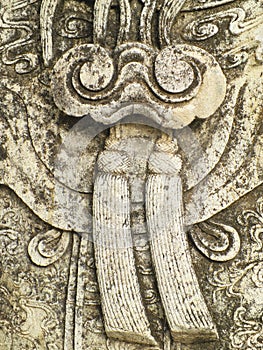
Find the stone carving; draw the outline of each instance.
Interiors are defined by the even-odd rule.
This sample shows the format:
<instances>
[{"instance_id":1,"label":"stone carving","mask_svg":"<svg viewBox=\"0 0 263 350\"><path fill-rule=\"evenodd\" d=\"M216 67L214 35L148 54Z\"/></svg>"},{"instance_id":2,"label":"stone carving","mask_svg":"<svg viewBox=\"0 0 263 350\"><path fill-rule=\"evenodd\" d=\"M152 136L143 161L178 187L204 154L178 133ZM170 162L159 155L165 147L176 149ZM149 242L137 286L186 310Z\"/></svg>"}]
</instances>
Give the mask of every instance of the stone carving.
<instances>
[{"instance_id":1,"label":"stone carving","mask_svg":"<svg viewBox=\"0 0 263 350\"><path fill-rule=\"evenodd\" d=\"M205 17L199 20L193 22L187 26L186 31L190 34L186 37L191 40L205 40L217 34L219 30L218 26L212 23L215 21L220 23L220 20L225 19L230 19L229 28L230 33L234 35L238 35L255 27L262 23L263 19L263 16L261 15L255 18L246 21L246 12L241 8L235 8L222 12L217 13L214 15Z\"/></svg>"},{"instance_id":2,"label":"stone carving","mask_svg":"<svg viewBox=\"0 0 263 350\"><path fill-rule=\"evenodd\" d=\"M26 11L28 16L32 15L29 5L34 5L38 0L26 0L24 1L17 1L3 2L0 12L0 26L1 30L4 34L4 39L0 47L0 52L2 52L2 60L5 65L15 65L16 72L20 74L28 73L36 69L39 63L37 54L30 52L24 53L20 50L31 46L33 42L34 32L36 28L29 20L23 19L24 15L23 11ZM13 36L20 36L14 42Z\"/></svg>"},{"instance_id":3,"label":"stone carving","mask_svg":"<svg viewBox=\"0 0 263 350\"><path fill-rule=\"evenodd\" d=\"M252 19L246 20L246 12L241 8L236 7L226 11L217 13L194 21L187 25L185 29L185 36L188 40L195 41L201 41L206 40L218 34L222 20L230 20L229 27L229 32L233 35L237 36L245 32L247 32L261 24L262 24L263 20L262 14ZM256 57L260 62L261 60L262 42L259 37L255 36L254 38L250 38L244 43L224 53L221 59L221 66L225 68L233 68L247 61L249 57L249 51L255 51Z\"/></svg>"},{"instance_id":4,"label":"stone carving","mask_svg":"<svg viewBox=\"0 0 263 350\"><path fill-rule=\"evenodd\" d=\"M192 231L191 235L194 240L195 244L200 251L206 256L210 258L211 260L220 262L224 261L228 261L235 258L240 249L240 239L239 234L236 229L230 226L218 223L208 221L205 223L201 223L194 228L196 229ZM216 237L216 241L209 240L209 236L211 238Z\"/></svg>"},{"instance_id":5,"label":"stone carving","mask_svg":"<svg viewBox=\"0 0 263 350\"><path fill-rule=\"evenodd\" d=\"M234 311L233 324L230 332L231 348L236 349L244 348L245 349L260 349L262 346L262 332L263 328L262 319L263 314L262 305L262 298L258 295L262 293L262 274L263 270L262 259L262 205L262 197L257 202L257 207L255 211L251 210L246 210L239 218L240 224L245 227L245 230L251 242L247 249L244 253L242 261L234 261L230 266L226 268L222 266L213 272L213 276L209 282L215 287L214 294L214 301L218 300L223 292L230 298L239 300L239 304Z\"/></svg>"},{"instance_id":6,"label":"stone carving","mask_svg":"<svg viewBox=\"0 0 263 350\"><path fill-rule=\"evenodd\" d=\"M34 232L45 229L42 223L32 216L29 210L17 199L13 199L9 191L1 186L1 211L0 219L1 223L0 240L1 261L0 270L0 343L1 349L17 349L21 348L34 349L62 349L62 337L60 324L63 318L59 316L61 306L62 292L61 285L66 284L66 274L61 267L52 266L49 270L41 271L37 272L27 258L26 252L30 237Z\"/></svg>"},{"instance_id":7,"label":"stone carving","mask_svg":"<svg viewBox=\"0 0 263 350\"><path fill-rule=\"evenodd\" d=\"M245 213L242 223L248 226L252 220L250 252L245 262L239 257L245 249L237 222L225 222L212 217L225 209L232 213L232 205L262 184L262 83L262 6L256 1L195 1L177 0L127 1L97 0L93 2L48 0L20 1L4 1L1 9L1 69L4 73L1 85L0 183L14 191L8 196L21 198L20 208L28 207L39 224L38 230L29 224L25 242L20 241L25 223L16 224L16 216L28 216L19 209L12 209L1 217L0 239L3 256L1 297L21 318L15 322L5 309L0 315L0 345L4 350L17 348L78 350L87 349L200 349L204 347L228 349L260 349L262 337L262 318L259 314L260 305L252 306L250 297L260 304L262 231L260 213ZM228 329L228 338L224 338L219 318L210 303L208 289L224 314L225 308L216 297L224 293L240 303L231 307L233 324ZM196 259L203 259L211 285L206 287L196 263ZM25 287L16 256L23 256L26 273L33 278ZM50 285L51 279L56 280L54 290L45 293L43 285ZM60 287L63 291L60 299L53 300ZM195 246L204 255L196 258ZM251 288L251 295L246 294L245 288ZM44 271L41 278L37 269Z\"/></svg>"},{"instance_id":8,"label":"stone carving","mask_svg":"<svg viewBox=\"0 0 263 350\"><path fill-rule=\"evenodd\" d=\"M28 247L28 251L31 259L34 263L40 266L47 266L53 263L60 258L64 254L67 249L70 242L70 235L66 232L62 233L56 230L50 230L50 231L36 235L30 242ZM50 244L50 248L48 247Z\"/></svg>"}]
</instances>

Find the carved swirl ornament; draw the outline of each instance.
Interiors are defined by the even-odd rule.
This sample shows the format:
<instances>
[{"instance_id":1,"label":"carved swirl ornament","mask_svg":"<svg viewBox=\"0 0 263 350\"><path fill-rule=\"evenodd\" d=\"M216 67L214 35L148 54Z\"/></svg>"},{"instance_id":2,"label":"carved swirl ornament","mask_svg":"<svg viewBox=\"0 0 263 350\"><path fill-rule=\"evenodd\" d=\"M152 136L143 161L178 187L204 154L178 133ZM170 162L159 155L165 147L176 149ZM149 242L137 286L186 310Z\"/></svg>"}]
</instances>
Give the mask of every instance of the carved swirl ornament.
<instances>
[{"instance_id":1,"label":"carved swirl ornament","mask_svg":"<svg viewBox=\"0 0 263 350\"><path fill-rule=\"evenodd\" d=\"M222 264L236 259L242 244L239 232L227 222L221 223L212 217L261 184L263 180L262 101L262 80L262 11L251 16L240 0L163 0L143 0L135 11L131 1L95 0L92 7L88 2L53 0L13 0L0 6L0 27L6 34L0 48L2 64L8 68L1 83L0 149L0 183L12 189L22 200L49 228L34 235L27 246L32 263L48 269L70 252L70 264L65 312L64 350L101 349L181 349L181 345L218 340L218 330L199 285L192 260L187 233L199 251L209 260ZM245 306L235 311L236 327L231 334L233 349L247 349L240 339L245 330L245 311ZM0 236L12 254L17 246L18 234L6 225L0 231ZM44 322L52 312L25 297L25 304L20 307L38 309ZM262 265L254 264L252 269L255 281L262 284ZM99 345L84 345L83 335L91 331ZM156 309L160 303L166 329L159 327ZM65 115L76 124L70 130L60 124ZM118 28L111 31L111 17L118 8ZM87 305L99 313L84 322ZM34 42L38 29L41 37L41 58ZM39 14L39 25L33 24L30 18L31 10ZM136 231L148 242L136 245ZM139 260L144 253L150 256L150 266ZM135 220L136 215L145 218L143 224ZM261 231L253 238L261 244ZM139 23L135 39L133 23ZM144 282L147 286L144 297L141 286ZM32 86L25 82L27 77L32 77ZM0 288L7 299L9 291ZM226 43L216 44L226 36ZM100 302L93 296L100 294Z\"/></svg>"},{"instance_id":2,"label":"carved swirl ornament","mask_svg":"<svg viewBox=\"0 0 263 350\"><path fill-rule=\"evenodd\" d=\"M224 100L226 89L226 80L221 68L213 57L205 51L196 47L185 45L168 46L159 52L144 44L127 44L119 45L112 56L104 47L93 45L82 45L67 52L56 64L52 83L55 101L58 107L68 114L80 117L89 114L97 121L109 124L119 121L114 111L129 103L133 103L136 110L136 104L146 103L155 108L162 117L161 125L165 127L180 128L189 124L197 117L206 118L214 113ZM205 108L197 110L197 108L206 98L209 92L214 97L210 104ZM110 103L104 103L110 100L114 100L114 106ZM215 85L214 91L209 90ZM113 111L109 116L109 110Z\"/></svg>"}]
</instances>

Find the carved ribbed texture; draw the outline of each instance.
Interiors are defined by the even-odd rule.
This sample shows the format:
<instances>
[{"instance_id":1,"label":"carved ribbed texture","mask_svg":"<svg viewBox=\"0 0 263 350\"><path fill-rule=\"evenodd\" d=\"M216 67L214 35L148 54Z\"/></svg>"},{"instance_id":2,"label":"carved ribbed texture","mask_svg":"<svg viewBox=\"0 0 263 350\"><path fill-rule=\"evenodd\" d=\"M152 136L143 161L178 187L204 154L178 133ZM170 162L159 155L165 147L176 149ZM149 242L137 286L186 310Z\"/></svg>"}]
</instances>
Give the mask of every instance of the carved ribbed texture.
<instances>
[{"instance_id":1,"label":"carved ribbed texture","mask_svg":"<svg viewBox=\"0 0 263 350\"><path fill-rule=\"evenodd\" d=\"M106 332L108 336L131 342L147 344L155 344L155 341L151 335L150 329L140 295L139 284L136 272L130 224L130 196L128 182L124 176L120 175L100 173L95 180L94 197L94 234L96 263L98 275L98 279L102 301L102 306L105 323Z\"/></svg>"},{"instance_id":2,"label":"carved ribbed texture","mask_svg":"<svg viewBox=\"0 0 263 350\"><path fill-rule=\"evenodd\" d=\"M217 338L217 334L205 302L199 288L198 282L192 264L189 249L183 225L182 192L181 180L179 175L152 174L148 178L146 188L146 198L147 220L148 227L151 237L151 244L152 256L156 274L160 294L172 335L175 341L186 343L194 343L202 340L207 341Z\"/></svg>"},{"instance_id":3,"label":"carved ribbed texture","mask_svg":"<svg viewBox=\"0 0 263 350\"><path fill-rule=\"evenodd\" d=\"M156 8L156 0L147 0L144 2L144 6L141 14L140 25L140 32L141 38L143 43L150 45L152 45L152 28L153 18L154 12Z\"/></svg>"},{"instance_id":4,"label":"carved ribbed texture","mask_svg":"<svg viewBox=\"0 0 263 350\"><path fill-rule=\"evenodd\" d=\"M186 0L164 0L164 4L161 10L159 20L159 35L162 47L163 46L172 44L171 43L171 29L176 17L183 6L185 4Z\"/></svg>"},{"instance_id":5,"label":"carved ribbed texture","mask_svg":"<svg viewBox=\"0 0 263 350\"><path fill-rule=\"evenodd\" d=\"M53 25L53 21L56 9L61 2L60 0L44 0L41 2L40 21L41 37L42 43L43 57L45 66L49 65L53 57L53 39L52 35L53 33L52 29Z\"/></svg>"},{"instance_id":6,"label":"carved ribbed texture","mask_svg":"<svg viewBox=\"0 0 263 350\"><path fill-rule=\"evenodd\" d=\"M96 0L94 6L94 33L93 38L94 44L104 44L105 39L107 34L107 27L109 20L110 15L110 11L112 4L112 0ZM127 39L130 30L131 20L131 11L130 4L128 0L120 0L120 25L118 37L118 43L121 44Z\"/></svg>"}]
</instances>

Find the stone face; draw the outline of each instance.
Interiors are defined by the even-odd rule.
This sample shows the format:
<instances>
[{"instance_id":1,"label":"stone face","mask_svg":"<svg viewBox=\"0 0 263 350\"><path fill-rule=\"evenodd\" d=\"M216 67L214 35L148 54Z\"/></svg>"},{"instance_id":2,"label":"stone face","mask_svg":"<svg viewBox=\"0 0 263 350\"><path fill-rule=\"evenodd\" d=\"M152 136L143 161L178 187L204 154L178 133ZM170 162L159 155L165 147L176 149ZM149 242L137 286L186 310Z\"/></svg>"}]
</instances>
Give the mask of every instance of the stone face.
<instances>
[{"instance_id":1,"label":"stone face","mask_svg":"<svg viewBox=\"0 0 263 350\"><path fill-rule=\"evenodd\" d=\"M0 350L140 350L202 350L257 350L263 348L263 143L262 136L263 106L262 82L263 2L255 0L163 0L82 1L78 0L0 0L0 252Z\"/></svg>"}]
</instances>

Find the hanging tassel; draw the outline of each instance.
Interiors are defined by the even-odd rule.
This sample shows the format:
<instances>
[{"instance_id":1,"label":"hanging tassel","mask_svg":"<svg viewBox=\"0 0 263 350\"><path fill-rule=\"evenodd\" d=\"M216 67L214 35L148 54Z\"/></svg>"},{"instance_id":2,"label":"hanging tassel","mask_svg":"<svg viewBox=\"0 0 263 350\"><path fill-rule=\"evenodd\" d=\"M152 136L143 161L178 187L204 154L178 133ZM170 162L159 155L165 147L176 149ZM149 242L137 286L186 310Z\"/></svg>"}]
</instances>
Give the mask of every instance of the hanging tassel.
<instances>
[{"instance_id":1,"label":"hanging tassel","mask_svg":"<svg viewBox=\"0 0 263 350\"><path fill-rule=\"evenodd\" d=\"M150 345L157 344L152 336L140 294L139 284L136 272L132 238L130 224L130 197L128 181L124 174L128 172L129 168L129 160L125 153L114 151L105 151L100 156L98 162L99 173L96 178L94 186L94 195L93 210L94 216L93 223L95 255L98 279L102 302L102 308L105 324L105 328L107 335L111 338L116 338L120 340Z\"/></svg>"},{"instance_id":2,"label":"hanging tassel","mask_svg":"<svg viewBox=\"0 0 263 350\"><path fill-rule=\"evenodd\" d=\"M180 174L181 164L181 159L176 153L176 145L172 148L168 143L164 143L162 139L158 143L155 150L149 160L149 170L151 174L147 179L146 188L146 213L148 228L150 233L151 251L159 289L162 301L172 336L175 342L188 343L193 343L203 341L209 341L217 339L217 333L199 287L197 278L193 268L186 235L184 229L184 223L182 193L182 186Z\"/></svg>"}]
</instances>

